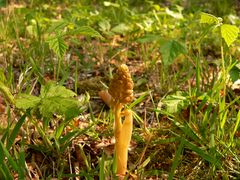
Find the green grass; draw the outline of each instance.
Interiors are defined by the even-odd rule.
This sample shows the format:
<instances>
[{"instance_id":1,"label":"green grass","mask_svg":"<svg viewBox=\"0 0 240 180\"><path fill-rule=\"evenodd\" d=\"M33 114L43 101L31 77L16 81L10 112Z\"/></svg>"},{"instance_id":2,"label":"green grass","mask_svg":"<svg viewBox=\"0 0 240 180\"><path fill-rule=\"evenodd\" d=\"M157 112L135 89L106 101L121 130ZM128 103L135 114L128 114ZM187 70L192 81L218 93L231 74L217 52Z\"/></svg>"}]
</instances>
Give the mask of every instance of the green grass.
<instances>
[{"instance_id":1,"label":"green grass","mask_svg":"<svg viewBox=\"0 0 240 180\"><path fill-rule=\"evenodd\" d=\"M233 89L232 84L239 79L239 30L240 20L234 13L233 3L227 4L231 9L222 11L212 7L212 2L203 3L203 7L198 6L199 0L189 8L190 1L185 4L174 1L169 4L150 1L133 1L117 0L113 2L103 1L53 1L47 2L39 0L29 4L25 1L15 2L3 6L0 10L0 157L0 179L36 179L66 178L97 179L116 179L116 166L113 137L114 118L111 112L98 96L98 92L108 86L116 64L127 63L135 85L134 90L135 100L127 107L134 111L134 128L129 155L127 179L239 179L240 175L240 135L239 89ZM207 9L210 14L200 13Z\"/></svg>"}]
</instances>

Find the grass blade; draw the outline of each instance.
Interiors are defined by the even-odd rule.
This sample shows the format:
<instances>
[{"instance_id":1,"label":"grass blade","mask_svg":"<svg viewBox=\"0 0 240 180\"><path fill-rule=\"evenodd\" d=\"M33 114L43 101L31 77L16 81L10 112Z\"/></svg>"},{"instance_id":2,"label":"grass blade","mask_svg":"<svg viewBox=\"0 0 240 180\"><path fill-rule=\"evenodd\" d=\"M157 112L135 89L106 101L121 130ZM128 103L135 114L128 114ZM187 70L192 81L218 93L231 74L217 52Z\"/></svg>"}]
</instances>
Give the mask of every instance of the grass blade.
<instances>
[{"instance_id":1,"label":"grass blade","mask_svg":"<svg viewBox=\"0 0 240 180\"><path fill-rule=\"evenodd\" d=\"M9 140L8 138L6 149L9 150L10 150L11 146L12 146L17 135L21 127L25 120L26 116L26 114L24 114L17 123L14 128L11 134L10 135Z\"/></svg>"},{"instance_id":2,"label":"grass blade","mask_svg":"<svg viewBox=\"0 0 240 180\"><path fill-rule=\"evenodd\" d=\"M104 171L105 167L104 169L105 163L105 156L103 152L101 159L100 157L100 165L99 178L101 180L105 180L105 173Z\"/></svg>"},{"instance_id":3,"label":"grass blade","mask_svg":"<svg viewBox=\"0 0 240 180\"><path fill-rule=\"evenodd\" d=\"M8 161L12 168L17 172L19 171L19 169L18 165L14 160L11 155L8 151L7 148L6 149L1 141L0 142L0 146L3 151L3 152L7 158Z\"/></svg>"},{"instance_id":4,"label":"grass blade","mask_svg":"<svg viewBox=\"0 0 240 180\"><path fill-rule=\"evenodd\" d=\"M0 179L14 180L13 179L13 178L9 169L6 165L5 163L4 163L0 165Z\"/></svg>"},{"instance_id":5,"label":"grass blade","mask_svg":"<svg viewBox=\"0 0 240 180\"><path fill-rule=\"evenodd\" d=\"M219 158L214 158L216 157L221 156L219 152L216 149L215 152L216 156L214 157L211 154L204 152L207 151L200 148L196 145L192 143L185 139L182 139L184 142L186 146L187 147L198 154L200 156L205 160L212 164L221 169L221 164L219 160L221 159Z\"/></svg>"},{"instance_id":6,"label":"grass blade","mask_svg":"<svg viewBox=\"0 0 240 180\"><path fill-rule=\"evenodd\" d=\"M168 179L168 180L172 180L174 176L175 171L180 161L182 152L183 152L184 147L185 143L183 139L182 139L175 155L174 161L173 161L170 173Z\"/></svg>"}]
</instances>

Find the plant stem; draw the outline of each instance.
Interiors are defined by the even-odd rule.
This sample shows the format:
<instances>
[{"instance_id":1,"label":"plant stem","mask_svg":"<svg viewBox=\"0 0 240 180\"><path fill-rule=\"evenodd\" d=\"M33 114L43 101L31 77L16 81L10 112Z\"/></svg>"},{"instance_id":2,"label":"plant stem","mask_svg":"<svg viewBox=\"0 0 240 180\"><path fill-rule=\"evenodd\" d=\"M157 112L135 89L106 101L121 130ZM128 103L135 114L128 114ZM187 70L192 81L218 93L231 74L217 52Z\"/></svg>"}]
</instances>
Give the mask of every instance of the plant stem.
<instances>
[{"instance_id":1,"label":"plant stem","mask_svg":"<svg viewBox=\"0 0 240 180\"><path fill-rule=\"evenodd\" d=\"M117 160L117 174L120 175L125 175L127 170L128 150L132 134L133 123L132 116L132 111L128 110L123 110L125 111L121 112L122 108L122 104L121 103L117 103L115 107L115 139L116 141L115 148ZM121 117L121 113L125 118L125 119L123 123L122 124Z\"/></svg>"}]
</instances>

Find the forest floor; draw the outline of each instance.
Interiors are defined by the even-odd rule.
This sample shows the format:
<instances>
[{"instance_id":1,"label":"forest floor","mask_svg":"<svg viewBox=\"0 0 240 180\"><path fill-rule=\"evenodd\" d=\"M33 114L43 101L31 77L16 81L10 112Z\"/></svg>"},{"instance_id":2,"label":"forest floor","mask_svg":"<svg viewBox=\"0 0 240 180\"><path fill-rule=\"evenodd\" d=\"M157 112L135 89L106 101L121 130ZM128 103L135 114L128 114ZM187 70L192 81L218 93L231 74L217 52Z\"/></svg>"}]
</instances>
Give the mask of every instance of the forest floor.
<instances>
[{"instance_id":1,"label":"forest floor","mask_svg":"<svg viewBox=\"0 0 240 180\"><path fill-rule=\"evenodd\" d=\"M173 12L168 8L145 2L146 11L142 11L141 5L131 9L124 0L122 4L103 1L94 7L91 3L77 3L76 7L69 2L47 4L43 2L41 7L36 4L27 5L23 0L22 4L13 4L0 9L0 71L0 179L116 179L116 164L114 156L114 119L112 111L99 95L100 91L107 89L118 66L125 63L128 67L134 83L134 101L126 106L133 111L134 118L132 139L130 143L127 179L240 179L240 140L239 86L238 82L240 69L239 62L240 57L238 31L234 26L224 26L217 17L207 13L183 14L181 8L176 6ZM228 35L212 30L221 26ZM235 25L240 25L240 19L235 16ZM235 42L236 46L229 46Z\"/></svg>"}]
</instances>

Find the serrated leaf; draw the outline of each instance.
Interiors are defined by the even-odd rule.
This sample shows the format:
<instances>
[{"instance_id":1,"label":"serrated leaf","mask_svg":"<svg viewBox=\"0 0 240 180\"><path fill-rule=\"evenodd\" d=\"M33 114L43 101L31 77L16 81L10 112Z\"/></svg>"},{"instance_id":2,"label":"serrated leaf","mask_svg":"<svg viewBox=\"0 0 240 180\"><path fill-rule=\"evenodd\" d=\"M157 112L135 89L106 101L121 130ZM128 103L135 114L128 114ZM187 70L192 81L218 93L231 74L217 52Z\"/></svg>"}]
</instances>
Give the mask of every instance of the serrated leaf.
<instances>
[{"instance_id":1,"label":"serrated leaf","mask_svg":"<svg viewBox=\"0 0 240 180\"><path fill-rule=\"evenodd\" d=\"M59 35L55 37L48 40L49 45L50 49L52 49L57 56L61 58L63 57L67 49L67 45L66 45L62 36Z\"/></svg>"},{"instance_id":2,"label":"serrated leaf","mask_svg":"<svg viewBox=\"0 0 240 180\"><path fill-rule=\"evenodd\" d=\"M78 115L80 111L80 104L77 99L71 98L66 98L58 96L52 96L54 97L49 97L42 99L41 103L39 107L41 114L45 117L49 117L53 114L56 113L60 115L65 115L65 116L67 119L72 118Z\"/></svg>"},{"instance_id":3,"label":"serrated leaf","mask_svg":"<svg viewBox=\"0 0 240 180\"><path fill-rule=\"evenodd\" d=\"M65 120L68 120L72 118L77 116L84 108L84 106L87 102L87 100L83 101L84 100L80 101L77 99L73 97L77 94L72 91L68 89L67 89L63 86L57 85L53 82L49 82L44 86L41 87L40 96L38 97L30 95L24 94L20 94L17 99L16 105L17 107L25 110L29 108L38 108L41 115L46 118L50 118L54 113L65 116Z\"/></svg>"},{"instance_id":4,"label":"serrated leaf","mask_svg":"<svg viewBox=\"0 0 240 180\"><path fill-rule=\"evenodd\" d=\"M64 115L66 119L68 119L74 117L78 115L80 111L80 105L84 105L81 102L74 98L73 97L77 94L63 86L57 85L53 82L50 82L44 86L42 86L40 94L41 99L41 103L39 107L41 114L45 117L49 117L53 114L56 113L60 115Z\"/></svg>"},{"instance_id":5,"label":"serrated leaf","mask_svg":"<svg viewBox=\"0 0 240 180\"><path fill-rule=\"evenodd\" d=\"M223 37L226 43L227 43L228 47L237 39L239 31L239 28L233 25L225 24L224 23L221 27L221 33L222 39Z\"/></svg>"},{"instance_id":6,"label":"serrated leaf","mask_svg":"<svg viewBox=\"0 0 240 180\"><path fill-rule=\"evenodd\" d=\"M70 31L69 34L76 35L80 34L83 35L93 37L98 37L102 38L101 34L92 28L88 26L79 26L81 27L77 27L76 29Z\"/></svg>"},{"instance_id":7,"label":"serrated leaf","mask_svg":"<svg viewBox=\"0 0 240 180\"><path fill-rule=\"evenodd\" d=\"M77 94L63 86L56 85L55 83L51 82L50 82L44 86L42 86L40 94L41 98L54 97L62 97L64 98L76 96L76 95Z\"/></svg>"},{"instance_id":8,"label":"serrated leaf","mask_svg":"<svg viewBox=\"0 0 240 180\"><path fill-rule=\"evenodd\" d=\"M27 110L27 109L36 107L39 102L40 102L41 98L34 96L26 94L19 94L16 99L16 106L17 108Z\"/></svg>"},{"instance_id":9,"label":"serrated leaf","mask_svg":"<svg viewBox=\"0 0 240 180\"><path fill-rule=\"evenodd\" d=\"M174 62L175 58L181 54L186 54L187 52L186 47L182 44L174 40L170 40L168 41L163 41L161 42L162 46L160 47L160 51L162 55L163 60L163 64L166 66L170 65Z\"/></svg>"},{"instance_id":10,"label":"serrated leaf","mask_svg":"<svg viewBox=\"0 0 240 180\"><path fill-rule=\"evenodd\" d=\"M200 23L215 24L217 24L221 22L223 20L221 18L217 18L217 17L207 13L202 12L201 15Z\"/></svg>"},{"instance_id":11,"label":"serrated leaf","mask_svg":"<svg viewBox=\"0 0 240 180\"><path fill-rule=\"evenodd\" d=\"M48 28L47 33L58 32L63 30L63 29L70 23L63 20L61 20L59 21L53 22L51 26Z\"/></svg>"}]
</instances>

